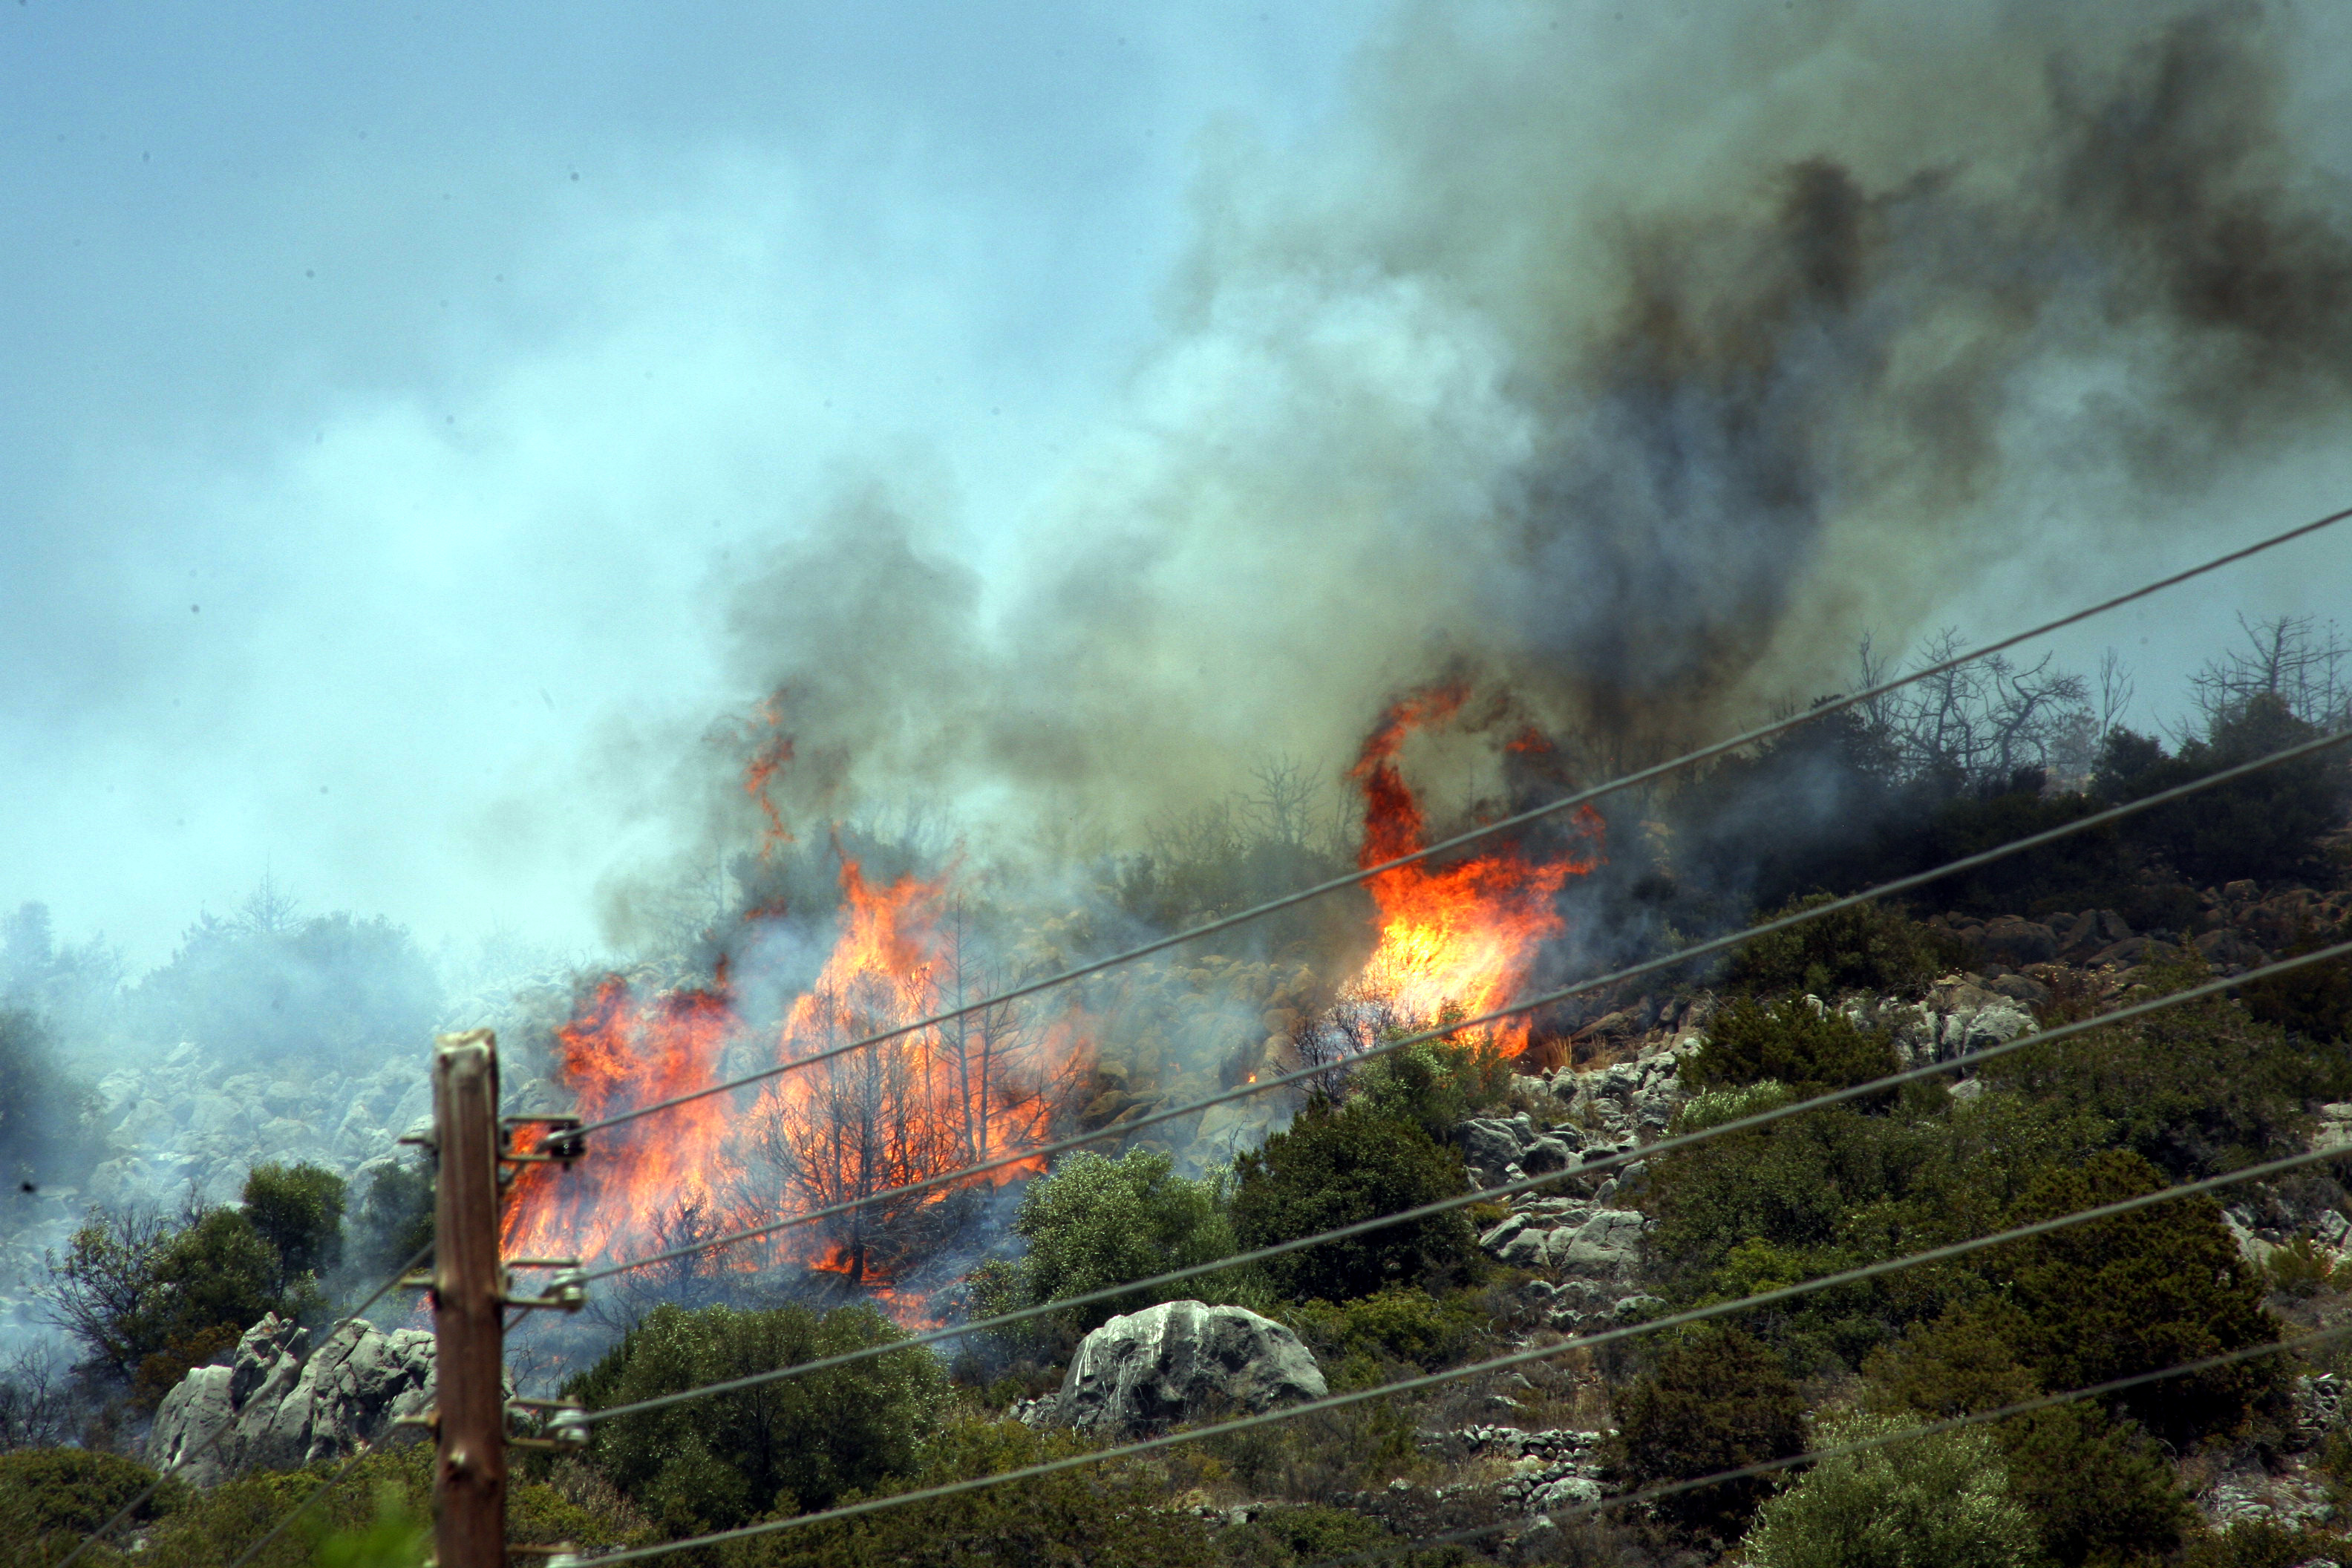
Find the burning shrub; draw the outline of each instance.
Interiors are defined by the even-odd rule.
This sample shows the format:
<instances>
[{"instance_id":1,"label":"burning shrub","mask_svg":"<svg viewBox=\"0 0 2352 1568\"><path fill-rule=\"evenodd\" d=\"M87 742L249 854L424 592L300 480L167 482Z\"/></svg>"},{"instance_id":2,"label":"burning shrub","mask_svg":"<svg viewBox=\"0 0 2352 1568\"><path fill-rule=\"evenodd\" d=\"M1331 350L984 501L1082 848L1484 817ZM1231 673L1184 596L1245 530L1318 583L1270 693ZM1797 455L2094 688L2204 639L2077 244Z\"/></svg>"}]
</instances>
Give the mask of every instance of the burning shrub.
<instances>
[{"instance_id":1,"label":"burning shrub","mask_svg":"<svg viewBox=\"0 0 2352 1568\"><path fill-rule=\"evenodd\" d=\"M1756 993L1802 992L1828 999L1852 990L1907 994L1918 993L1947 970L1962 967L1967 954L1955 942L1895 909L1865 903L1751 940L1739 950L1730 966L1732 982ZM1833 900L1828 892L1790 900L1768 917L1777 919L1815 908Z\"/></svg>"},{"instance_id":2,"label":"burning shrub","mask_svg":"<svg viewBox=\"0 0 2352 1568\"><path fill-rule=\"evenodd\" d=\"M1236 1160L1232 1220L1236 1239L1248 1250L1418 1206L1464 1192L1469 1179L1458 1152L1436 1142L1417 1123L1360 1097L1337 1107L1318 1098L1302 1110L1288 1129ZM1259 1266L1278 1290L1296 1300L1343 1300L1400 1284L1441 1282L1465 1277L1476 1262L1475 1237L1465 1215L1454 1211L1305 1248Z\"/></svg>"},{"instance_id":3,"label":"burning shrub","mask_svg":"<svg viewBox=\"0 0 2352 1568\"><path fill-rule=\"evenodd\" d=\"M1233 1251L1233 1232L1214 1184L1174 1176L1171 1155L1138 1149L1115 1161L1089 1150L1073 1153L1024 1193L1013 1228L1028 1242L1028 1254L1007 1271L982 1280L978 1307L983 1315L1057 1300L1225 1257ZM1057 1317L1066 1331L1080 1335L1115 1316L1181 1296L1198 1298L1207 1280L1194 1279L1173 1288L1068 1310Z\"/></svg>"},{"instance_id":4,"label":"burning shrub","mask_svg":"<svg viewBox=\"0 0 2352 1568\"><path fill-rule=\"evenodd\" d=\"M1885 1030L1864 1032L1840 1012L1816 1007L1801 997L1790 997L1769 1010L1748 998L1735 1001L1711 1020L1706 1044L1680 1071L1695 1089L1743 1086L1769 1080L1781 1082L1801 1099L1893 1073L1898 1064L1892 1038Z\"/></svg>"},{"instance_id":5,"label":"burning shrub","mask_svg":"<svg viewBox=\"0 0 2352 1568\"><path fill-rule=\"evenodd\" d=\"M1801 1397L1776 1357L1757 1341L1736 1329L1703 1328L1678 1336L1659 1353L1652 1368L1612 1396L1618 1431L1610 1445L1610 1463L1628 1490L1795 1455L1806 1447ZM1654 1505L1661 1517L1684 1529L1727 1542L1735 1538L1773 1485L1769 1478L1748 1478L1665 1497Z\"/></svg>"},{"instance_id":6,"label":"burning shrub","mask_svg":"<svg viewBox=\"0 0 2352 1568\"><path fill-rule=\"evenodd\" d=\"M929 1353L908 1351L622 1418L597 1426L593 1459L663 1530L676 1536L732 1527L777 1511L824 1508L848 1489L870 1491L917 1468L919 1441L933 1428L941 1406L945 1379ZM593 1408L604 1408L900 1339L901 1334L879 1311L864 1304L817 1314L800 1305L756 1312L715 1306L689 1312L667 1304L652 1310L596 1366L567 1382L563 1392Z\"/></svg>"}]
</instances>

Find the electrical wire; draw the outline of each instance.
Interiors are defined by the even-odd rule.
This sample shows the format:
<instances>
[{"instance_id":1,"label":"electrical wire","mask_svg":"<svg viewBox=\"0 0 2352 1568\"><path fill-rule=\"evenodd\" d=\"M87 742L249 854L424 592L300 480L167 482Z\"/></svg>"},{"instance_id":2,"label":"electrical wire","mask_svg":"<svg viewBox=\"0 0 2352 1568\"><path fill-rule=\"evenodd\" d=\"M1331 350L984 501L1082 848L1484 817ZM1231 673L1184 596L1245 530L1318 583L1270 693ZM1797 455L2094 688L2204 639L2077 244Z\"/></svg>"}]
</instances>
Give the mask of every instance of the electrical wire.
<instances>
[{"instance_id":1,"label":"electrical wire","mask_svg":"<svg viewBox=\"0 0 2352 1568\"><path fill-rule=\"evenodd\" d=\"M591 1282L856 1211L877 1202L962 1184L978 1174L1045 1158L1103 1139L1129 1137L1143 1128L1329 1074L1332 1070L1548 1006L1574 996L1687 964L1763 936L1942 879L2176 801L2246 775L2352 741L2352 731L2317 737L2171 788L1918 872L1472 1017L1374 1045L1345 1062L1305 1067L1109 1126L1005 1153L924 1179L583 1272L583 1282Z\"/></svg>"},{"instance_id":2,"label":"electrical wire","mask_svg":"<svg viewBox=\"0 0 2352 1568\"><path fill-rule=\"evenodd\" d=\"M1966 1056L1920 1064L1867 1081L1622 1151L1570 1167L1451 1196L1412 1208L1143 1279L783 1367L619 1405L572 1415L572 1424L591 1425L659 1409L707 1395L731 1393L926 1345L1003 1329L1027 1321L1121 1298L1476 1205L1514 1197L1559 1183L1642 1162L1709 1140L1745 1131L1940 1075L1971 1069L2013 1051L2063 1041L2304 967L2352 956L2352 940L2087 1018L1988 1046Z\"/></svg>"},{"instance_id":3,"label":"electrical wire","mask_svg":"<svg viewBox=\"0 0 2352 1568\"><path fill-rule=\"evenodd\" d=\"M1836 1458L2087 1399L2098 1398L2158 1382L2214 1371L2283 1353L2296 1352L2352 1334L2352 1324L2342 1324L2286 1339L2017 1402L1979 1412L1970 1412L1862 1438L1575 1504L1516 1520L1498 1521L1392 1542L1339 1557L1318 1559L1300 1568L1349 1568L1433 1546L1456 1544L1516 1529L1529 1529L1537 1518L1556 1519L1612 1511L1733 1481L1769 1475L1830 1458Z\"/></svg>"},{"instance_id":4,"label":"electrical wire","mask_svg":"<svg viewBox=\"0 0 2352 1568\"><path fill-rule=\"evenodd\" d=\"M1715 743L1439 841L1419 850L1342 875L1184 931L1007 989L992 996L867 1036L790 1061L608 1116L556 1135L569 1141L717 1094L726 1092L1001 1005L1243 924L1389 872L1517 828L1783 733L1831 714L1871 701L1908 685L2044 636L2327 528L2352 515L2348 507L1992 643L1858 691L1825 700L1802 712L1754 728Z\"/></svg>"},{"instance_id":5,"label":"electrical wire","mask_svg":"<svg viewBox=\"0 0 2352 1568\"><path fill-rule=\"evenodd\" d=\"M2061 1230L2306 1167L2321 1161L2352 1159L2352 1149L2330 1145L1991 1233L1742 1297L1517 1351L1465 1365L1321 1397L1280 1408L1004 1471L669 1542L623 1551L596 1560L604 1563L645 1560L679 1551L850 1518L1053 1474L1103 1461L1132 1457L1509 1369L1565 1353L1748 1311L1930 1263L1943 1262Z\"/></svg>"},{"instance_id":6,"label":"electrical wire","mask_svg":"<svg viewBox=\"0 0 2352 1568\"><path fill-rule=\"evenodd\" d=\"M173 1471L205 1455L226 1436L235 1422L223 1422L205 1442L160 1468L156 1478L58 1563L54 1568L68 1568L99 1541L152 1499ZM431 1255L434 1244L428 1240L389 1279L379 1285L354 1309L328 1330L327 1339L360 1320L379 1300Z\"/></svg>"},{"instance_id":7,"label":"electrical wire","mask_svg":"<svg viewBox=\"0 0 2352 1568\"><path fill-rule=\"evenodd\" d=\"M331 1491L343 1481L362 1458L372 1452L371 1447L362 1441L333 1473L323 1480L273 1525L270 1530L250 1545L228 1564L228 1568L242 1568Z\"/></svg>"}]
</instances>

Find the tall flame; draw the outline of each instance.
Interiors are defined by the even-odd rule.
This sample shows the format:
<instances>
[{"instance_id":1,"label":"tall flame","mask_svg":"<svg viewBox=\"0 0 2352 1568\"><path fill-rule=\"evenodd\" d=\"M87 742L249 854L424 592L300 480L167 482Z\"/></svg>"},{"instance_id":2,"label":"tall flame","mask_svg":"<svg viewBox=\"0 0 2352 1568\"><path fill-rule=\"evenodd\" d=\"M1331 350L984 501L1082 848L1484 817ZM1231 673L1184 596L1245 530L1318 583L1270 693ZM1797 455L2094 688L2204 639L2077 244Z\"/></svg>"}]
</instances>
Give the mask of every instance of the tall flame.
<instances>
[{"instance_id":1,"label":"tall flame","mask_svg":"<svg viewBox=\"0 0 2352 1568\"><path fill-rule=\"evenodd\" d=\"M1518 843L1507 841L1481 854L1435 868L1421 861L1375 873L1367 883L1378 912L1380 942L1360 973L1340 994L1341 1006L1378 1005L1405 1027L1428 1027L1454 1011L1474 1017L1507 1005L1525 987L1541 943L1565 931L1556 898L1570 878L1589 873L1597 860L1570 856L1534 864ZM1456 716L1469 695L1465 687L1450 683L1416 692L1391 705L1368 738L1349 774L1361 792L1366 812L1359 864L1367 869L1415 852L1426 844L1425 812L1398 767L1398 756L1408 735ZM1511 1056L1527 1048L1531 1023L1524 1016L1465 1034ZM1588 838L1598 839L1601 820L1587 807L1576 819Z\"/></svg>"}]
</instances>

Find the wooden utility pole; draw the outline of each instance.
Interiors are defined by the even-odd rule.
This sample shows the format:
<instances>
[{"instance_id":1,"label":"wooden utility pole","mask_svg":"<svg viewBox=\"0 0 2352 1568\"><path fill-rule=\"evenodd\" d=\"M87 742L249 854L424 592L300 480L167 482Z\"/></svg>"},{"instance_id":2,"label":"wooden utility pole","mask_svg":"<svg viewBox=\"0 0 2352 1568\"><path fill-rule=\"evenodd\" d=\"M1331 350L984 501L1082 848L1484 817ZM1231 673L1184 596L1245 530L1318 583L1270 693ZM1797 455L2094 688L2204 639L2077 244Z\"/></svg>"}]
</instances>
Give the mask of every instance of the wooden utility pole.
<instances>
[{"instance_id":1,"label":"wooden utility pole","mask_svg":"<svg viewBox=\"0 0 2352 1568\"><path fill-rule=\"evenodd\" d=\"M434 1077L438 1171L434 1289L437 1391L436 1560L439 1568L504 1568L507 1472L501 1315L506 1295L499 1249L499 1090L495 1037L487 1028L437 1039Z\"/></svg>"}]
</instances>

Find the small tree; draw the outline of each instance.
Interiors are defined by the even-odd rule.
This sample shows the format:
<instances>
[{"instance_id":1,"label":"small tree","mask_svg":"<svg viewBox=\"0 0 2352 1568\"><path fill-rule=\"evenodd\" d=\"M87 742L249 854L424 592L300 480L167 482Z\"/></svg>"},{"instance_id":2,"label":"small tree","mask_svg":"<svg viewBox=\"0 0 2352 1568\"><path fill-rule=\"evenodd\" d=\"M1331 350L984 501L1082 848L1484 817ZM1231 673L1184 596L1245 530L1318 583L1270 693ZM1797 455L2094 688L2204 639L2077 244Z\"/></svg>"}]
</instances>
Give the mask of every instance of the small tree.
<instances>
[{"instance_id":1,"label":"small tree","mask_svg":"<svg viewBox=\"0 0 2352 1568\"><path fill-rule=\"evenodd\" d=\"M1802 1398L1775 1356L1757 1341L1738 1330L1708 1327L1684 1333L1660 1353L1651 1368L1612 1398L1619 1428L1609 1447L1610 1463L1628 1490L1792 1456L1806 1447ZM1773 1484L1766 1478L1747 1478L1661 1498L1655 1505L1660 1517L1687 1531L1727 1542L1738 1535Z\"/></svg>"},{"instance_id":2,"label":"small tree","mask_svg":"<svg viewBox=\"0 0 2352 1568\"><path fill-rule=\"evenodd\" d=\"M1417 1207L1460 1192L1467 1185L1467 1172L1457 1152L1435 1142L1421 1126L1360 1098L1338 1107L1319 1099L1304 1107L1288 1129L1236 1159L1232 1219L1235 1238L1246 1250ZM1457 1210L1319 1245L1269 1260L1262 1267L1277 1289L1297 1300L1339 1300L1370 1294L1388 1285L1439 1282L1465 1275L1476 1259L1475 1235L1467 1218Z\"/></svg>"},{"instance_id":3,"label":"small tree","mask_svg":"<svg viewBox=\"0 0 2352 1568\"><path fill-rule=\"evenodd\" d=\"M253 1167L242 1192L244 1212L257 1232L277 1249L279 1267L275 1287L283 1295L302 1277L322 1278L341 1263L342 1249L341 1226L347 1186L340 1174L310 1163L287 1166L272 1163Z\"/></svg>"},{"instance_id":4,"label":"small tree","mask_svg":"<svg viewBox=\"0 0 2352 1568\"><path fill-rule=\"evenodd\" d=\"M2030 1513L2013 1499L2000 1447L1990 1433L1966 1428L1901 1439L1905 1423L1890 1417L1857 1415L1824 1427L1819 1437L1823 1447L1894 1437L1880 1446L1822 1459L1782 1494L1762 1504L1744 1555L1748 1568L2024 1568L2039 1560L2037 1531Z\"/></svg>"},{"instance_id":5,"label":"small tree","mask_svg":"<svg viewBox=\"0 0 2352 1568\"><path fill-rule=\"evenodd\" d=\"M1213 1260L1233 1251L1233 1234L1214 1186L1174 1175L1170 1155L1135 1149L1115 1162L1091 1151L1074 1153L1025 1192L1013 1228L1028 1242L1028 1254L1014 1268L1013 1298L1002 1306L1048 1302ZM1066 1314L1066 1327L1082 1333L1117 1314L1137 1310L1171 1294L1164 1291L1075 1308ZM1196 1280L1179 1289L1188 1295L1201 1288Z\"/></svg>"}]
</instances>

